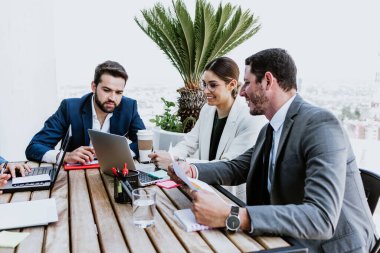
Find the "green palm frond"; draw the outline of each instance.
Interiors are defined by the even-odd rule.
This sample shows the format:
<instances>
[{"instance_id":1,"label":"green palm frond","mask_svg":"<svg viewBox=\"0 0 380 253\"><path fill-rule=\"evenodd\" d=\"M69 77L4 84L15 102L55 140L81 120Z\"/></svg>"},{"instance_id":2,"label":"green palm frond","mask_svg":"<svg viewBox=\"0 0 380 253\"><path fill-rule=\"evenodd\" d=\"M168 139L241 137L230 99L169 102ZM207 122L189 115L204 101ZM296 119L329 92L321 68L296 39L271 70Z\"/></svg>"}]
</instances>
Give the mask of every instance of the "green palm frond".
<instances>
[{"instance_id":1,"label":"green palm frond","mask_svg":"<svg viewBox=\"0 0 380 253\"><path fill-rule=\"evenodd\" d=\"M259 31L260 25L257 18L248 10L243 12L240 7L233 6L229 3L225 5L219 4L216 12L211 4L203 0L196 0L194 22L182 0L172 0L172 9L166 8L162 4L157 3L150 9L145 9L141 11L142 15L142 19L134 18L137 24L158 46L170 60L174 66L179 72L184 82L185 87L189 89L199 89L199 81L205 65L210 61L227 53L251 37Z\"/></svg>"}]
</instances>

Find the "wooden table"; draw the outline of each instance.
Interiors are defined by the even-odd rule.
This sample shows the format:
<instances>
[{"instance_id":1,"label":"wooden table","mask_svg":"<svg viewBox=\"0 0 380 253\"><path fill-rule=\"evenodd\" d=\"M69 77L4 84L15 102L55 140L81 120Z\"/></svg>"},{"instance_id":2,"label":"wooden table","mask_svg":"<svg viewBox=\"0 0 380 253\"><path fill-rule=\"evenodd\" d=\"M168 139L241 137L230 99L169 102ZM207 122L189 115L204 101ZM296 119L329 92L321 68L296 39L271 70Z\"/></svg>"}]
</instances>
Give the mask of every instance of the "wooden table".
<instances>
[{"instance_id":1,"label":"wooden table","mask_svg":"<svg viewBox=\"0 0 380 253\"><path fill-rule=\"evenodd\" d=\"M177 209L190 208L191 202L179 188L167 190L152 186L157 192L157 210L155 220L155 226L147 229L135 228L132 221L132 208L130 204L117 204L113 198L113 178L104 174L96 169L65 172L61 170L52 190L11 193L0 195L0 203L4 203L51 198L56 198L59 221L45 226L21 229L16 231L30 232L30 234L15 250L1 248L0 252L15 252L19 253L28 252L60 252L64 253L71 252L174 252L251 252L290 246L286 241L278 237L259 237L253 238L242 232L227 234L224 230L220 229L186 233L178 224L172 213ZM224 195L220 194L226 201L230 201Z\"/></svg>"}]
</instances>

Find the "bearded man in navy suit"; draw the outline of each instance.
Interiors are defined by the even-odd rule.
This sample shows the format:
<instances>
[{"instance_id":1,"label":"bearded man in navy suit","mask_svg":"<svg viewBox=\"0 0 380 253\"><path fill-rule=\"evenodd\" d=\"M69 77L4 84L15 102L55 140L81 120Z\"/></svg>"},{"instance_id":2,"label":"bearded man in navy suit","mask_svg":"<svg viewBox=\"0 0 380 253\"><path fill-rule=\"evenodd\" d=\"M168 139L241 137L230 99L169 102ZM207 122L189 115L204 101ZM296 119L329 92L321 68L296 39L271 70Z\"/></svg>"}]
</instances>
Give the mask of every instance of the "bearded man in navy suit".
<instances>
[{"instance_id":1,"label":"bearded man in navy suit","mask_svg":"<svg viewBox=\"0 0 380 253\"><path fill-rule=\"evenodd\" d=\"M119 63L111 61L106 61L96 67L95 72L94 79L91 85L92 93L87 94L80 98L74 98L64 99L61 103L58 109L52 116L48 118L43 127L32 139L27 147L25 152L27 159L37 161L55 163L59 155L59 151L54 149L58 142L64 138L70 126L72 130L72 136L68 150L65 159L65 163L85 163L94 160L94 150L90 145L90 141L87 129L93 129L114 134L126 136L131 142L130 147L133 152L138 156L137 140L137 131L145 128L144 124L137 111L137 102L130 98L122 96L128 76L124 68Z\"/></svg>"}]
</instances>

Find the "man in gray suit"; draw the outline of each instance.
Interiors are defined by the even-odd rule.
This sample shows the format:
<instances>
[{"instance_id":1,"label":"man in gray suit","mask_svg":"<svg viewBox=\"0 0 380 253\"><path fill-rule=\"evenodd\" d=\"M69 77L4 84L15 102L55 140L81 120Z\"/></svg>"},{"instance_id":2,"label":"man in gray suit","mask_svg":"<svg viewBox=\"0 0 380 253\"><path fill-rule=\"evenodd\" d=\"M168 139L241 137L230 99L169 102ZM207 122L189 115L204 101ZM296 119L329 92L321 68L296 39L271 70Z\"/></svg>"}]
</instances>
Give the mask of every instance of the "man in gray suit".
<instances>
[{"instance_id":1,"label":"man in gray suit","mask_svg":"<svg viewBox=\"0 0 380 253\"><path fill-rule=\"evenodd\" d=\"M195 191L191 193L193 200L192 209L199 223L215 227L225 227L232 232L242 228L253 236L264 235L290 236L313 252L338 253L347 252L368 252L375 244L375 226L365 196L361 179L349 141L339 122L330 112L305 102L296 92L296 67L290 55L284 49L269 49L257 53L246 59L245 83L240 92L246 99L252 115L265 115L270 122L261 131L254 147L235 159L228 162L222 162L184 166L186 173L210 184L235 185L247 182L247 207L243 208L231 207L213 193L205 191ZM169 175L175 179L174 171L169 167Z\"/></svg>"}]
</instances>

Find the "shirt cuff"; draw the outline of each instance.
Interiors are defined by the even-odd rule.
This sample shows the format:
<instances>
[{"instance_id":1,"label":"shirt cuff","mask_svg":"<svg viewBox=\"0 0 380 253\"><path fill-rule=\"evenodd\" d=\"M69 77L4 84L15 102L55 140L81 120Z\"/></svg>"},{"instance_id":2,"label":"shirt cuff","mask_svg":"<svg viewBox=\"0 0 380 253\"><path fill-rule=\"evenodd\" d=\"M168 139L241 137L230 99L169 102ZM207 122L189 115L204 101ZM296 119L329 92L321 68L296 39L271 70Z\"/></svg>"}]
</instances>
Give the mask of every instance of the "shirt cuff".
<instances>
[{"instance_id":1,"label":"shirt cuff","mask_svg":"<svg viewBox=\"0 0 380 253\"><path fill-rule=\"evenodd\" d=\"M252 224L251 222L251 231L250 229L249 233L252 234L254 230L254 228Z\"/></svg>"},{"instance_id":2,"label":"shirt cuff","mask_svg":"<svg viewBox=\"0 0 380 253\"><path fill-rule=\"evenodd\" d=\"M199 173L197 168L194 164L190 164L190 166L194 169L195 173L195 179L198 179Z\"/></svg>"},{"instance_id":3,"label":"shirt cuff","mask_svg":"<svg viewBox=\"0 0 380 253\"><path fill-rule=\"evenodd\" d=\"M48 151L44 154L42 158L42 162L51 163L56 163L57 161L57 155L58 155L60 151L58 150L50 150Z\"/></svg>"}]
</instances>

